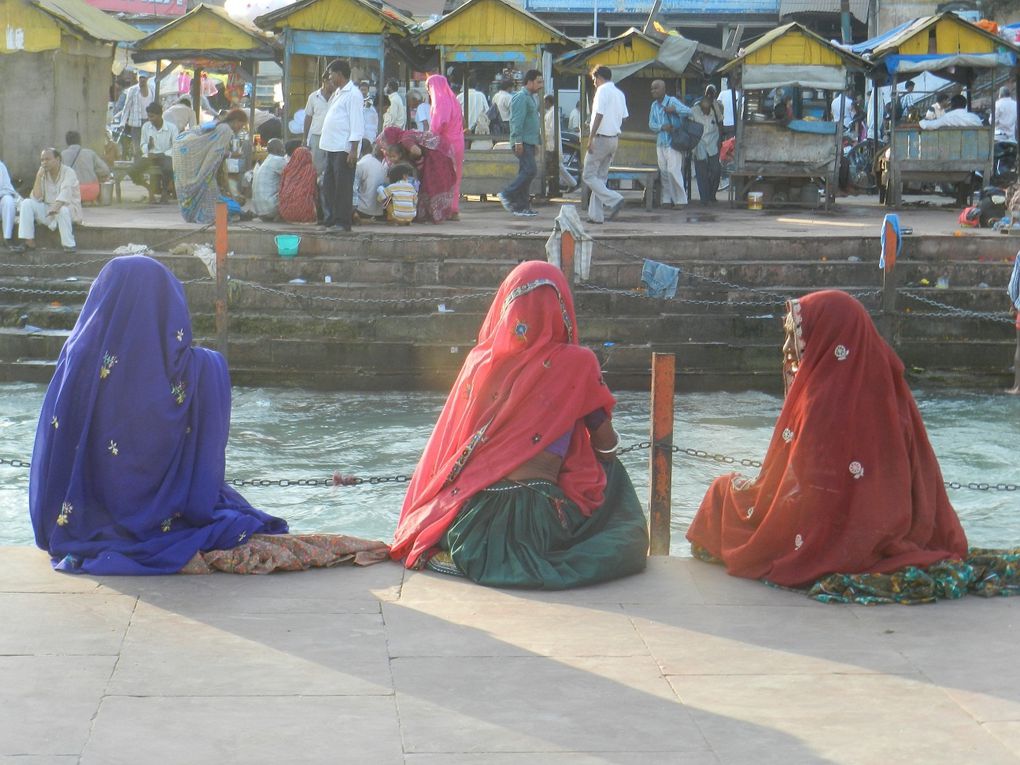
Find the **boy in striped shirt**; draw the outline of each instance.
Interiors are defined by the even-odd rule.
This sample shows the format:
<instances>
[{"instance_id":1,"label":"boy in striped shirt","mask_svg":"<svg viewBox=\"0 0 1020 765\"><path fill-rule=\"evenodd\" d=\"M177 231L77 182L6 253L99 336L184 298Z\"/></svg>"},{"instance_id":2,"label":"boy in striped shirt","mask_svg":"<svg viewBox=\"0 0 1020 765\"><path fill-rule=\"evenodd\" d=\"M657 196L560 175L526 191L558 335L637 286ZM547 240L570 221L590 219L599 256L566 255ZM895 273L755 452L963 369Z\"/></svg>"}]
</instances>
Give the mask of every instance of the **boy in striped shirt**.
<instances>
[{"instance_id":1,"label":"boy in striped shirt","mask_svg":"<svg viewBox=\"0 0 1020 765\"><path fill-rule=\"evenodd\" d=\"M401 163L389 168L388 175L389 185L378 187L377 198L385 207L387 221L392 224L401 225L408 225L416 218L418 197L414 169L410 164Z\"/></svg>"}]
</instances>

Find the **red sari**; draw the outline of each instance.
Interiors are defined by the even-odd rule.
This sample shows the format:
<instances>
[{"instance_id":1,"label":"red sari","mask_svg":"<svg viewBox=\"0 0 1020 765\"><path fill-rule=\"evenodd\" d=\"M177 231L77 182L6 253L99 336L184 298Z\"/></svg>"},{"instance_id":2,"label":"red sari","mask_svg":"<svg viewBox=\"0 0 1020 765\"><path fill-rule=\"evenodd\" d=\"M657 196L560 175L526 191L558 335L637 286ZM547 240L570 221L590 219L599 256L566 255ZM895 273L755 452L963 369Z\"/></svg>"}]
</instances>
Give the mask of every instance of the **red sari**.
<instances>
[{"instance_id":1,"label":"red sari","mask_svg":"<svg viewBox=\"0 0 1020 765\"><path fill-rule=\"evenodd\" d=\"M799 349L803 351L758 478L749 480L734 473L717 479L706 494L686 538L724 563L730 575L764 579L784 586L805 587L832 573L889 573L909 566L926 567L939 561L967 556L967 539L946 494L941 473L914 399L903 377L904 365L881 337L860 302L843 292L822 290L790 303Z\"/></svg>"},{"instance_id":2,"label":"red sari","mask_svg":"<svg viewBox=\"0 0 1020 765\"><path fill-rule=\"evenodd\" d=\"M455 150L446 139L430 131L402 130L397 127L389 127L384 130L377 142L384 147L399 146L407 151L416 146L421 152L422 157L416 164L419 177L418 214L416 220L439 223L450 218L455 213L454 200L459 193L458 166Z\"/></svg>"},{"instance_id":3,"label":"red sari","mask_svg":"<svg viewBox=\"0 0 1020 765\"><path fill-rule=\"evenodd\" d=\"M556 483L587 517L602 503L607 478L596 458L582 417L601 407L610 414L616 401L603 382L598 362L591 350L578 345L572 294L560 270L543 261L527 261L517 266L502 283L479 332L478 343L468 355L413 476L401 512L390 555L410 568L423 563L465 503L474 495L513 471L568 431L573 434Z\"/></svg>"},{"instance_id":4,"label":"red sari","mask_svg":"<svg viewBox=\"0 0 1020 765\"><path fill-rule=\"evenodd\" d=\"M317 175L313 164L310 150L306 147L299 147L293 152L282 173L279 198L279 214L284 221L292 223L315 222L317 218L316 205L317 189Z\"/></svg>"}]
</instances>

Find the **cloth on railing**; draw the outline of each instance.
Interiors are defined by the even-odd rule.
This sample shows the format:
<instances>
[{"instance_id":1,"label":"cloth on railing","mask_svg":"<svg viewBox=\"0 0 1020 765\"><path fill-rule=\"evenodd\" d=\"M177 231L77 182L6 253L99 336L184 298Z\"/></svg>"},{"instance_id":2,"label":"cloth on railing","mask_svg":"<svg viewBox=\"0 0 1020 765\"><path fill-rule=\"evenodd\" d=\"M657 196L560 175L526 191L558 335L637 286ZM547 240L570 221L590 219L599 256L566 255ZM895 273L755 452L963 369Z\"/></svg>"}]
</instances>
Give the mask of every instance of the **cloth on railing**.
<instances>
[{"instance_id":1,"label":"cloth on railing","mask_svg":"<svg viewBox=\"0 0 1020 765\"><path fill-rule=\"evenodd\" d=\"M575 205L566 204L561 206L560 211L554 222L553 232L546 244L547 261L558 268L562 268L560 259L562 234L565 230L573 236L575 243L575 276L584 282L589 279L594 240L585 230Z\"/></svg>"},{"instance_id":2,"label":"cloth on railing","mask_svg":"<svg viewBox=\"0 0 1020 765\"><path fill-rule=\"evenodd\" d=\"M881 231L881 248L879 266L882 270L894 268L896 260L902 249L902 240L899 219L897 214L886 214L883 220Z\"/></svg>"},{"instance_id":3,"label":"cloth on railing","mask_svg":"<svg viewBox=\"0 0 1020 765\"><path fill-rule=\"evenodd\" d=\"M645 259L643 263L641 279L646 286L646 293L648 297L664 299L671 299L675 297L681 269L651 260Z\"/></svg>"}]
</instances>

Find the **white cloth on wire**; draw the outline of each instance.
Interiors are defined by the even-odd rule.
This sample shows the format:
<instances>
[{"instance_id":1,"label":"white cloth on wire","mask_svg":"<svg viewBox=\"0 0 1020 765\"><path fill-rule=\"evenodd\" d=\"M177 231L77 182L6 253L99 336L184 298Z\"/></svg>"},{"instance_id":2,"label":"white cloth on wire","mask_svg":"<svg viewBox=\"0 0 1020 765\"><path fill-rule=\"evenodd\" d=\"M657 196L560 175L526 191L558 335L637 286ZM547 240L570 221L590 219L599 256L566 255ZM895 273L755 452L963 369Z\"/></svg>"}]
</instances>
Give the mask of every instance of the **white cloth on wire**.
<instances>
[{"instance_id":1,"label":"white cloth on wire","mask_svg":"<svg viewBox=\"0 0 1020 765\"><path fill-rule=\"evenodd\" d=\"M547 261L556 267L561 268L561 240L563 232L567 231L573 236L575 244L574 262L575 266L575 277L583 281L587 281L589 277L594 243L593 239L585 230L580 217L575 206L571 204L563 204L554 223L554 229L546 244Z\"/></svg>"}]
</instances>

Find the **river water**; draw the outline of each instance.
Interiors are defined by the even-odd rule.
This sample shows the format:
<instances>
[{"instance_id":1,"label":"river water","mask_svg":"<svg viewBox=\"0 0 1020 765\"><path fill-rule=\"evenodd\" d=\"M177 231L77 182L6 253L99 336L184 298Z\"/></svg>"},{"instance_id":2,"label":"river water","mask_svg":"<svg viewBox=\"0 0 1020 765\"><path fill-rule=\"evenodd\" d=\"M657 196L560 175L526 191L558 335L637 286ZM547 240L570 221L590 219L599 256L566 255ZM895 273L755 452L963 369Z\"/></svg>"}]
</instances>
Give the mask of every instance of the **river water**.
<instances>
[{"instance_id":1,"label":"river water","mask_svg":"<svg viewBox=\"0 0 1020 765\"><path fill-rule=\"evenodd\" d=\"M227 477L235 479L328 478L335 470L363 477L407 474L412 471L445 398L437 393L328 393L300 390L235 388L231 432L227 453ZM1015 448L1020 397L972 393L921 391L916 396L947 481L1020 484ZM292 530L340 532L390 541L404 493L404 484L385 483L352 487L247 487L240 489L254 505L289 520ZM676 445L760 461L764 455L782 399L761 392L685 394L676 398ZM1020 492L990 492L962 489L948 492L973 546L1020 546ZM0 458L30 460L37 416L45 388L35 384L0 384ZM677 454L674 464L672 553L677 556L690 554L683 534L711 480L733 467ZM28 545L33 543L27 505L28 470L0 464L0 544ZM614 420L624 445L649 439L649 405L647 393L621 392ZM648 451L637 451L622 456L644 505L648 496Z\"/></svg>"}]
</instances>

